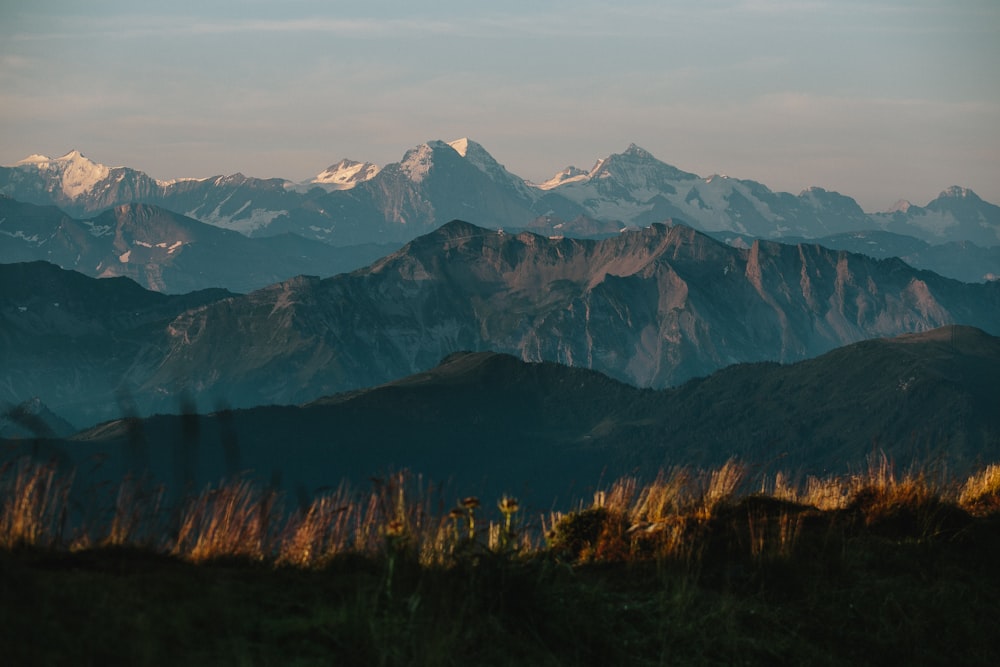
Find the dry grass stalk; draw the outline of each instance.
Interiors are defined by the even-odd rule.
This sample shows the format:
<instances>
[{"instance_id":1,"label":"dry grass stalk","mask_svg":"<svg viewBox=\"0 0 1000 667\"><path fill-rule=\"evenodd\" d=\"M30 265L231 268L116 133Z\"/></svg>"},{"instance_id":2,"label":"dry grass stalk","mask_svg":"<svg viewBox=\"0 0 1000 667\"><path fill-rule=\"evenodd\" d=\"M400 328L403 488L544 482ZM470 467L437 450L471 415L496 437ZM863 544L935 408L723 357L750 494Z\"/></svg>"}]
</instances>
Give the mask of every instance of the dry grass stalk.
<instances>
[{"instance_id":1,"label":"dry grass stalk","mask_svg":"<svg viewBox=\"0 0 1000 667\"><path fill-rule=\"evenodd\" d=\"M960 505L977 513L984 511L995 511L1000 510L1000 464L994 464L988 466L983 470L970 476L962 487L958 497Z\"/></svg>"},{"instance_id":2,"label":"dry grass stalk","mask_svg":"<svg viewBox=\"0 0 1000 667\"><path fill-rule=\"evenodd\" d=\"M265 540L274 507L274 495L270 493L261 494L252 483L246 480L231 481L216 489L209 488L191 503L182 517L174 552L195 562L218 558L233 557L259 560L265 556Z\"/></svg>"},{"instance_id":3,"label":"dry grass stalk","mask_svg":"<svg viewBox=\"0 0 1000 667\"><path fill-rule=\"evenodd\" d=\"M0 507L0 546L7 548L22 546L53 546L61 540L63 525L66 519L69 492L73 481L73 474L58 475L55 462L41 463L28 457L23 457L5 466L0 472L0 483L3 495Z\"/></svg>"},{"instance_id":4,"label":"dry grass stalk","mask_svg":"<svg viewBox=\"0 0 1000 667\"><path fill-rule=\"evenodd\" d=\"M654 524L668 519L686 511L694 503L693 478L686 468L675 468L670 473L660 472L652 483L648 484L641 489L629 513L629 518L633 525L644 522Z\"/></svg>"},{"instance_id":5,"label":"dry grass stalk","mask_svg":"<svg viewBox=\"0 0 1000 667\"><path fill-rule=\"evenodd\" d=\"M730 459L718 469L710 472L708 476L708 481L703 494L701 504L698 510L699 516L706 518L712 516L719 506L732 500L747 475L747 466L734 459Z\"/></svg>"},{"instance_id":6,"label":"dry grass stalk","mask_svg":"<svg viewBox=\"0 0 1000 667\"><path fill-rule=\"evenodd\" d=\"M360 510L347 485L342 485L334 493L316 497L305 512L290 518L279 548L278 563L305 567L321 565L336 555L350 550L353 545L352 522Z\"/></svg>"},{"instance_id":7,"label":"dry grass stalk","mask_svg":"<svg viewBox=\"0 0 1000 667\"><path fill-rule=\"evenodd\" d=\"M235 481L209 489L191 501L181 517L172 552L194 561L223 557L262 559L303 567L318 567L340 553L405 555L427 565L451 564L459 553L485 548L531 554L544 548L528 530L513 527L517 501L503 497L498 504L502 520L476 528L475 517L479 499L467 498L448 513L436 506L433 488L423 486L421 478L404 472L377 481L372 491L361 495L344 486L313 501L305 510L289 517L280 531L272 523L277 516L274 493L261 492L249 481ZM566 514L553 512L539 522L553 547L582 560L617 560L649 557L696 558L701 538L722 507L731 507L746 479L747 467L731 460L716 470L693 473L682 468L660 473L653 482L640 487L634 478L623 478L595 496L591 507ZM907 520L934 529L937 507L944 501L978 514L1000 510L1000 465L993 465L970 477L945 500L942 489L917 472L897 476L886 456L872 458L866 471L843 477L808 478L802 490L781 473L762 483L763 496L814 506L822 511L850 508L860 511L866 523L894 521L902 527ZM0 547L27 545L52 546L61 543L72 477L50 464L19 458L0 469ZM86 525L80 535L107 535L96 544L151 546L161 527L162 489L149 489L139 480L127 479L119 489L107 532ZM750 554L758 559L790 556L803 526L803 513L790 510L773 511L768 504L746 514Z\"/></svg>"}]
</instances>

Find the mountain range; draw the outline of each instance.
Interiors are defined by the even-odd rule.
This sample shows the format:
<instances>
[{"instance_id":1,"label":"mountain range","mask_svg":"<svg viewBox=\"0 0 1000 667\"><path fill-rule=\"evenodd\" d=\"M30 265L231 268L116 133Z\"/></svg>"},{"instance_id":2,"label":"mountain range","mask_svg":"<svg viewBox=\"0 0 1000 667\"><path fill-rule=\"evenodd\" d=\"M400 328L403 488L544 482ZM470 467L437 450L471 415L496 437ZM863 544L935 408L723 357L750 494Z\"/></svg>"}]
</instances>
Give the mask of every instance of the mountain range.
<instances>
[{"instance_id":1,"label":"mountain range","mask_svg":"<svg viewBox=\"0 0 1000 667\"><path fill-rule=\"evenodd\" d=\"M31 156L12 166L0 168L0 193L26 203L57 206L79 220L123 204L140 203L159 206L201 221L257 237L289 232L342 247L367 243L404 243L453 219L464 219L486 228L513 230L531 228L547 235L575 236L610 233L673 219L707 232L728 232L766 239L789 237L815 238L862 230L881 230L912 236L929 243L968 242L987 247L1000 245L1000 208L962 187L949 187L924 208L900 201L890 212L866 214L852 198L814 186L796 195L772 191L761 183L716 175L704 178L664 163L633 143L624 151L598 160L590 170L569 167L542 184L532 184L506 170L480 145L466 138L450 142L430 141L408 150L399 162L379 167L370 163L344 159L305 183L233 175L160 182L132 168L103 166L74 151L58 158Z\"/></svg>"},{"instance_id":2,"label":"mountain range","mask_svg":"<svg viewBox=\"0 0 1000 667\"><path fill-rule=\"evenodd\" d=\"M127 403L141 414L176 410L181 395L205 409L222 403L236 407L304 403L322 396L373 386L434 367L444 357L459 350L506 352L524 361L551 361L594 370L637 387L672 387L738 362L795 362L868 338L924 331L955 323L978 327L992 335L1000 334L1000 283L966 284L914 269L897 259L881 260L804 243L791 245L755 240L748 249L725 244L684 225L655 224L602 240L551 238L527 232L513 234L453 221L360 270L327 278L301 276L240 296L216 289L172 296L151 292L124 278L95 280L42 262L0 266L0 400L15 405L36 395L56 413L81 426L117 416Z\"/></svg>"},{"instance_id":3,"label":"mountain range","mask_svg":"<svg viewBox=\"0 0 1000 667\"><path fill-rule=\"evenodd\" d=\"M174 294L219 287L238 292L247 292L302 274L332 275L360 268L396 249L398 245L371 244L347 247L338 247L289 233L251 238L238 232L219 228L156 206L144 204L121 204L87 219L75 219L54 206L38 206L0 196L0 264L41 260L94 277L128 276L147 289Z\"/></svg>"},{"instance_id":4,"label":"mountain range","mask_svg":"<svg viewBox=\"0 0 1000 667\"><path fill-rule=\"evenodd\" d=\"M105 423L66 439L21 443L49 456L63 457L76 466L84 488L101 488L101 481L147 470L169 489L196 488L251 469L260 482L273 484L301 502L343 479L362 486L371 477L406 468L425 474L425 480L460 497L474 493L489 497L515 492L527 505L588 498L597 486L625 475L649 476L674 466L715 467L734 456L751 465L754 476L784 471L800 482L805 476L855 473L872 452L883 454L902 470L911 465L961 475L1000 456L1000 417L994 384L1000 370L1000 339L975 328L951 326L916 334L855 343L795 364L760 363L735 365L676 388L656 391L620 383L596 372L552 363L527 363L512 356L490 352L452 354L427 371L374 387L296 405L122 419Z\"/></svg>"}]
</instances>

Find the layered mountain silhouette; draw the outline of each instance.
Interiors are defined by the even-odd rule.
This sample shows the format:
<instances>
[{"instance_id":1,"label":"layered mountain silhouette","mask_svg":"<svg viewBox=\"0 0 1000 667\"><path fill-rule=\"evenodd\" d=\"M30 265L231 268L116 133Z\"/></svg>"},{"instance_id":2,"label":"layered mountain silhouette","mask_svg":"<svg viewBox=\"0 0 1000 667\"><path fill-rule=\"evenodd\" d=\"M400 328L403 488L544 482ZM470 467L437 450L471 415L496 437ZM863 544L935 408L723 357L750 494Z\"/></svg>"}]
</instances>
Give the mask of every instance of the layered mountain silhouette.
<instances>
[{"instance_id":1,"label":"layered mountain silhouette","mask_svg":"<svg viewBox=\"0 0 1000 667\"><path fill-rule=\"evenodd\" d=\"M968 189L952 186L923 208L902 201L888 213L868 214L850 197L815 186L796 195L772 191L760 183L717 175L702 177L671 166L635 145L599 160L589 170L569 167L542 184L532 185L507 171L482 146L466 138L451 142L429 141L406 152L400 161L381 167L351 160L343 160L303 184L280 179L254 179L241 174L161 182L131 168L103 166L74 151L58 158L32 156L11 167L0 168L0 193L24 202L57 206L80 219L128 202L151 204L255 237L289 232L337 245L409 241L457 217L484 227L510 229L533 227L548 234L581 235L598 223L603 232L676 219L708 232L727 231L771 240L791 235L811 238L864 229L879 229L910 235L931 243L972 242L982 246L1000 246L1000 208L981 199Z\"/></svg>"},{"instance_id":2,"label":"layered mountain silhouette","mask_svg":"<svg viewBox=\"0 0 1000 667\"><path fill-rule=\"evenodd\" d=\"M1000 413L995 385L1000 369L1000 339L972 327L949 326L917 334L860 342L796 364L757 363L736 365L673 389L657 391L636 388L591 371L550 363L527 363L509 355L488 352L452 354L431 370L372 388L329 397L300 406L270 407L112 421L81 433L70 440L41 442L42 453L61 455L69 462L104 461L93 482L147 470L170 487L201 486L249 470L259 481L278 483L291 498L306 498L344 480L364 485L370 477L405 468L424 473L428 483L450 483L452 492L497 495L507 491L542 503L584 497L596 487L622 475L650 476L673 466L713 467L734 456L751 465L755 474L829 475L860 471L871 453L887 456L901 471L912 465L959 475L1000 456ZM182 449L188 469L176 467Z\"/></svg>"},{"instance_id":3,"label":"layered mountain silhouette","mask_svg":"<svg viewBox=\"0 0 1000 667\"><path fill-rule=\"evenodd\" d=\"M334 246L288 233L265 237L252 238L150 205L124 203L85 220L73 219L54 206L38 206L0 197L0 262L7 263L42 260L95 277L127 276L146 288L173 294L218 287L244 293L305 273L330 276L362 267L398 247L372 244L347 248Z\"/></svg>"},{"instance_id":4,"label":"layered mountain silhouette","mask_svg":"<svg viewBox=\"0 0 1000 667\"><path fill-rule=\"evenodd\" d=\"M0 299L4 360L0 399L15 404L35 395L74 424L85 424L113 416L122 391L132 397L140 413L176 410L176 396L186 395L203 408L224 401L235 407L306 402L321 396L376 385L433 367L444 357L458 350L506 352L526 361L551 361L596 370L635 386L660 388L677 385L735 363L758 361L794 362L867 338L925 331L956 322L1000 334L1000 283L966 284L914 269L899 260L879 260L809 244L789 245L757 241L747 250L729 246L683 225L655 225L599 241L502 233L455 220L364 269L324 279L302 276L241 296L206 291L175 298L149 293L128 281L95 281L42 264L5 266Z\"/></svg>"}]
</instances>

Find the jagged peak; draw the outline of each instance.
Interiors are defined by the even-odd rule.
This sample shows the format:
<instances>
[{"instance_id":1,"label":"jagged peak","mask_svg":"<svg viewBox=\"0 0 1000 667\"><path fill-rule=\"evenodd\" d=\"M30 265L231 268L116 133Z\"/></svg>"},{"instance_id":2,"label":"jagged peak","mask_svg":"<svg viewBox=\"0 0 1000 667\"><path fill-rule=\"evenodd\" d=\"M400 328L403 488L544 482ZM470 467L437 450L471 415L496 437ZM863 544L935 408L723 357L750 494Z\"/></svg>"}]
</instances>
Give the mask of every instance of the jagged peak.
<instances>
[{"instance_id":1,"label":"jagged peak","mask_svg":"<svg viewBox=\"0 0 1000 667\"><path fill-rule=\"evenodd\" d=\"M622 155L626 155L644 159L655 159L655 157L649 152L634 143L630 143Z\"/></svg>"},{"instance_id":2,"label":"jagged peak","mask_svg":"<svg viewBox=\"0 0 1000 667\"><path fill-rule=\"evenodd\" d=\"M40 154L33 154L16 162L15 166L29 165L36 164L41 164L51 162L53 158Z\"/></svg>"},{"instance_id":3,"label":"jagged peak","mask_svg":"<svg viewBox=\"0 0 1000 667\"><path fill-rule=\"evenodd\" d=\"M15 166L40 165L59 164L63 165L75 163L80 163L89 165L102 166L92 161L84 155L78 149L74 149L61 156L54 158L41 154L33 154L15 163Z\"/></svg>"},{"instance_id":4,"label":"jagged peak","mask_svg":"<svg viewBox=\"0 0 1000 667\"><path fill-rule=\"evenodd\" d=\"M906 213L913 207L912 203L905 199L900 199L884 212L890 214L897 213Z\"/></svg>"},{"instance_id":5,"label":"jagged peak","mask_svg":"<svg viewBox=\"0 0 1000 667\"><path fill-rule=\"evenodd\" d=\"M810 194L819 195L827 194L829 191L822 187L818 186L809 186L801 191L799 194L800 197L810 195Z\"/></svg>"},{"instance_id":6,"label":"jagged peak","mask_svg":"<svg viewBox=\"0 0 1000 667\"><path fill-rule=\"evenodd\" d=\"M460 219L454 219L441 226L435 231L430 233L429 236L438 236L448 238L452 238L458 236L465 236L471 234L497 234L497 230L491 230Z\"/></svg>"},{"instance_id":7,"label":"jagged peak","mask_svg":"<svg viewBox=\"0 0 1000 667\"><path fill-rule=\"evenodd\" d=\"M491 171L502 168L488 151L480 144L467 138L462 138L447 143L447 145L462 157L485 172L489 173Z\"/></svg>"},{"instance_id":8,"label":"jagged peak","mask_svg":"<svg viewBox=\"0 0 1000 667\"><path fill-rule=\"evenodd\" d=\"M351 189L360 183L371 179L379 173L380 167L370 162L361 162L345 158L329 167L311 180L309 184L318 184L332 187L339 190Z\"/></svg>"},{"instance_id":9,"label":"jagged peak","mask_svg":"<svg viewBox=\"0 0 1000 667\"><path fill-rule=\"evenodd\" d=\"M443 148L453 151L454 149L446 143L440 140L431 140L408 150L398 164L399 169L413 182L418 183L424 179L433 165L433 156L434 152Z\"/></svg>"},{"instance_id":10,"label":"jagged peak","mask_svg":"<svg viewBox=\"0 0 1000 667\"><path fill-rule=\"evenodd\" d=\"M73 161L82 159L87 160L87 159L78 149L73 149L64 155L56 159L56 161Z\"/></svg>"},{"instance_id":11,"label":"jagged peak","mask_svg":"<svg viewBox=\"0 0 1000 667\"><path fill-rule=\"evenodd\" d=\"M74 149L64 155L57 158L51 158L38 154L32 155L18 162L15 166L36 168L39 172L46 172L52 177L58 179L59 187L64 195L69 199L75 199L91 191L94 186L108 177L111 172L111 168L86 158L79 150Z\"/></svg>"},{"instance_id":12,"label":"jagged peak","mask_svg":"<svg viewBox=\"0 0 1000 667\"><path fill-rule=\"evenodd\" d=\"M545 190L549 190L563 184L587 180L590 172L572 165L565 168L546 181L535 185L538 189Z\"/></svg>"},{"instance_id":13,"label":"jagged peak","mask_svg":"<svg viewBox=\"0 0 1000 667\"><path fill-rule=\"evenodd\" d=\"M447 143L462 157L466 157L471 143L474 147L479 145L474 142L472 142L466 137L458 139Z\"/></svg>"},{"instance_id":14,"label":"jagged peak","mask_svg":"<svg viewBox=\"0 0 1000 667\"><path fill-rule=\"evenodd\" d=\"M946 198L959 199L968 199L977 200L980 198L971 189L955 185L952 185L944 190L938 195L938 199Z\"/></svg>"}]
</instances>

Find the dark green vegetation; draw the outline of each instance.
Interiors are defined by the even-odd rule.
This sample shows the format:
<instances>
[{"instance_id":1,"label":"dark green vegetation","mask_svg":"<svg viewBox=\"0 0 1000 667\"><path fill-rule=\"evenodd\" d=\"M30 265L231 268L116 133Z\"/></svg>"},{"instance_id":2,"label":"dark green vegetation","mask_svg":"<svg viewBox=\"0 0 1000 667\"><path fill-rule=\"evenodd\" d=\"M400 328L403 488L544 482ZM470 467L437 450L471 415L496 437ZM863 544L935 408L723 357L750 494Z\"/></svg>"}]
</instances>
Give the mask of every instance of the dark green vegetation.
<instances>
[{"instance_id":1,"label":"dark green vegetation","mask_svg":"<svg viewBox=\"0 0 1000 667\"><path fill-rule=\"evenodd\" d=\"M26 508L6 479L0 539L0 641L7 664L254 665L734 665L995 665L1000 658L1000 636L994 631L1000 596L1000 468L993 466L958 486L937 487L918 474L897 478L884 464L854 478L831 480L796 493L776 477L768 494L740 492L745 468L729 464L708 474L677 471L642 489L623 479L585 509L549 517L547 540L531 543L533 519L516 522L512 541L496 540L499 524L475 529L472 541L464 534L473 502L431 522L410 499L368 517L374 538L307 564L287 556L304 554L299 532L289 531L264 555L248 544L247 525L261 522L262 512L251 513L209 552L147 547L65 544L36 523L35 541L14 529ZM382 501L398 498L391 485L372 496ZM477 507L481 522L497 512ZM833 487L846 494L830 504Z\"/></svg>"}]
</instances>

